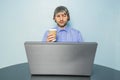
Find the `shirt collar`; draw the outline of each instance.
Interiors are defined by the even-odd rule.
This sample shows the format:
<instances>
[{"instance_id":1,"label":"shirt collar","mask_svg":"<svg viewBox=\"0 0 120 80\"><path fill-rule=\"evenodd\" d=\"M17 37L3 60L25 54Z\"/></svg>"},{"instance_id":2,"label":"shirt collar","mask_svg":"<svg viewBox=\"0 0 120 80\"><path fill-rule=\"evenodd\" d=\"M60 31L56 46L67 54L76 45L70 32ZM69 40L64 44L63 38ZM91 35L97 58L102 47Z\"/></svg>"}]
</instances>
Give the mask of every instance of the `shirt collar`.
<instances>
[{"instance_id":1,"label":"shirt collar","mask_svg":"<svg viewBox=\"0 0 120 80\"><path fill-rule=\"evenodd\" d=\"M64 27L64 29L61 29L58 25L57 27L57 32L64 31L66 31L66 33L69 29L69 27L67 26Z\"/></svg>"}]
</instances>

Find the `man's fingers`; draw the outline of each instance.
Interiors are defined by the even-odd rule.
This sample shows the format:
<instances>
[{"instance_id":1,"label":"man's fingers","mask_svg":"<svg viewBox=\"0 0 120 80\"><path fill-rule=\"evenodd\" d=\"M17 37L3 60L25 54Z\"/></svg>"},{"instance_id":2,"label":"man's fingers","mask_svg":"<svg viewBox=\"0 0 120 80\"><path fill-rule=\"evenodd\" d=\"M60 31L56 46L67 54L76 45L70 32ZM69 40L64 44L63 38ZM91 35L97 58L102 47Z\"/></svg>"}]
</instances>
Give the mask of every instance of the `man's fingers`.
<instances>
[{"instance_id":1,"label":"man's fingers","mask_svg":"<svg viewBox=\"0 0 120 80\"><path fill-rule=\"evenodd\" d=\"M51 42L55 39L54 38L53 34L48 34L47 41L47 42Z\"/></svg>"}]
</instances>

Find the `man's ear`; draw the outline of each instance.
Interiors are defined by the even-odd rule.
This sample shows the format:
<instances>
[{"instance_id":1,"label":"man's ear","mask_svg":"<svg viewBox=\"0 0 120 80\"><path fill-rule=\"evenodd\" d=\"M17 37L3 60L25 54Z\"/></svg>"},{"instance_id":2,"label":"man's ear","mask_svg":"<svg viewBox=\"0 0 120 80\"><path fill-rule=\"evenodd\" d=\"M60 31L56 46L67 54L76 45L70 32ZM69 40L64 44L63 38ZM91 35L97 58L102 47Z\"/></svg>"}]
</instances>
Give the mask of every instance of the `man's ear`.
<instances>
[{"instance_id":1,"label":"man's ear","mask_svg":"<svg viewBox=\"0 0 120 80\"><path fill-rule=\"evenodd\" d=\"M56 22L55 18L52 19Z\"/></svg>"}]
</instances>

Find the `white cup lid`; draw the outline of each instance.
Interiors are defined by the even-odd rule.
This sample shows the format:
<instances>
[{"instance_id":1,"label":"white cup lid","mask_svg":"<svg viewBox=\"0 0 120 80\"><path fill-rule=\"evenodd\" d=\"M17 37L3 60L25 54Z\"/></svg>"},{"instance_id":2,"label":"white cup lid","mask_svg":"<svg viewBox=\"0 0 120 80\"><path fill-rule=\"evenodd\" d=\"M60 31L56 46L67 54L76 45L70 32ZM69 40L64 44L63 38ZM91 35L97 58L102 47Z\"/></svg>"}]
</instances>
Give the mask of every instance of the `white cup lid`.
<instances>
[{"instance_id":1,"label":"white cup lid","mask_svg":"<svg viewBox=\"0 0 120 80\"><path fill-rule=\"evenodd\" d=\"M49 29L49 31L57 31L57 29Z\"/></svg>"}]
</instances>

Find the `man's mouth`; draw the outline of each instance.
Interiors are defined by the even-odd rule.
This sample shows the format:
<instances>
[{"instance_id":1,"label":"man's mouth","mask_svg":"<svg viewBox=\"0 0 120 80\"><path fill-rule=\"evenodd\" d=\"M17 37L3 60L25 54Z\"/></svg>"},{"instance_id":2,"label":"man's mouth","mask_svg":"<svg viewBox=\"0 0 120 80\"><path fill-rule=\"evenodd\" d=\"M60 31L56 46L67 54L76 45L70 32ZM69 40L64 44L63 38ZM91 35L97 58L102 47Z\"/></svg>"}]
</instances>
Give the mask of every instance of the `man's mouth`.
<instances>
[{"instance_id":1,"label":"man's mouth","mask_svg":"<svg viewBox=\"0 0 120 80\"><path fill-rule=\"evenodd\" d=\"M62 24L65 22L63 21L58 22L61 24Z\"/></svg>"}]
</instances>

